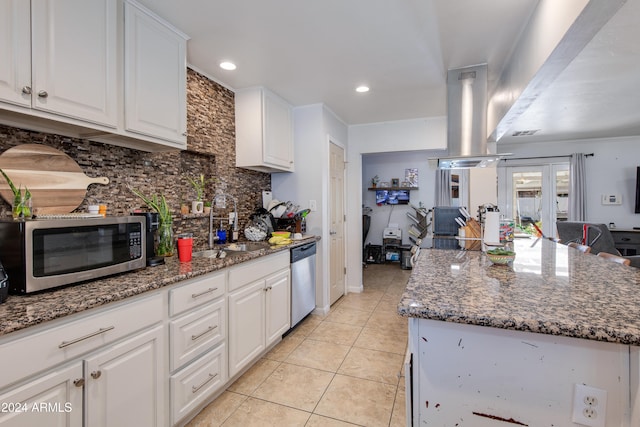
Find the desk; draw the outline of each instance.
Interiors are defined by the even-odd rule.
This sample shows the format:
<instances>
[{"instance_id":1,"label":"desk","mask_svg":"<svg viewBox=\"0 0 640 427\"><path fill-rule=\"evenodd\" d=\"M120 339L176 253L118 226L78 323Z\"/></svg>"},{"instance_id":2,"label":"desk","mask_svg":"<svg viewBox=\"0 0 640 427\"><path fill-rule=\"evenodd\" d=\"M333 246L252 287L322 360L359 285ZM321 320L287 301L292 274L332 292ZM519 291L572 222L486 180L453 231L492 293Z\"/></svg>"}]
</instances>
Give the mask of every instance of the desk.
<instances>
[{"instance_id":1,"label":"desk","mask_svg":"<svg viewBox=\"0 0 640 427\"><path fill-rule=\"evenodd\" d=\"M409 350L414 366L404 372L412 372L413 395L407 397L413 408L413 425L454 425L462 419L470 425L490 425L483 415L515 420L523 425L536 426L548 425L571 426L574 386L581 383L608 391L607 426L640 426L640 270L627 267L545 240L515 239L516 259L512 266L495 266L479 251L423 249L416 263L398 307L398 313L409 318Z\"/></svg>"}]
</instances>

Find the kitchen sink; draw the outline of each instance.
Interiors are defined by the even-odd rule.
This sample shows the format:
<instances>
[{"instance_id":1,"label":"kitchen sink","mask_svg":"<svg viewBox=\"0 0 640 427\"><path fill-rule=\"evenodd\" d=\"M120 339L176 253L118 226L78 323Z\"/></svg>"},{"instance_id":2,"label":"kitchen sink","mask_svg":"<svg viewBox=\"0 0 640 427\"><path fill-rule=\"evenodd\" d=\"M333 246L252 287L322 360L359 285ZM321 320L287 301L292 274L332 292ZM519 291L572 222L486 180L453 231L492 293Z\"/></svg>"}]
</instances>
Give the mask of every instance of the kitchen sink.
<instances>
[{"instance_id":1,"label":"kitchen sink","mask_svg":"<svg viewBox=\"0 0 640 427\"><path fill-rule=\"evenodd\" d=\"M223 248L227 251L240 252L251 252L263 249L269 249L270 245L266 242L244 242L240 243L232 243Z\"/></svg>"},{"instance_id":2,"label":"kitchen sink","mask_svg":"<svg viewBox=\"0 0 640 427\"><path fill-rule=\"evenodd\" d=\"M244 253L253 252L263 249L267 249L271 246L266 242L245 242L241 243L233 243L218 249L212 249L193 252L192 256L202 258L222 258L228 256L240 255Z\"/></svg>"}]
</instances>

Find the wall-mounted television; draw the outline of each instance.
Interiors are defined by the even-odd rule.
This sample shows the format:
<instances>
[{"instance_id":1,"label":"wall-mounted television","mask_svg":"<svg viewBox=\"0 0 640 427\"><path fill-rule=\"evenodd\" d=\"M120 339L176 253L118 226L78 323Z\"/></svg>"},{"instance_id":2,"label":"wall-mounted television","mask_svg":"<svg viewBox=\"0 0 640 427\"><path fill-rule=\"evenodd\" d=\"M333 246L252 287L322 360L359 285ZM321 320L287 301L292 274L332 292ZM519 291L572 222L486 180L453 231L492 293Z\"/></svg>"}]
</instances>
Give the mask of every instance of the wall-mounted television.
<instances>
[{"instance_id":1,"label":"wall-mounted television","mask_svg":"<svg viewBox=\"0 0 640 427\"><path fill-rule=\"evenodd\" d=\"M637 166L636 183L635 206L635 212L636 214L640 214L640 165L638 168Z\"/></svg>"},{"instance_id":2,"label":"wall-mounted television","mask_svg":"<svg viewBox=\"0 0 640 427\"><path fill-rule=\"evenodd\" d=\"M410 197L410 190L376 190L376 204L379 206L387 204L388 205L395 205L408 204Z\"/></svg>"}]
</instances>

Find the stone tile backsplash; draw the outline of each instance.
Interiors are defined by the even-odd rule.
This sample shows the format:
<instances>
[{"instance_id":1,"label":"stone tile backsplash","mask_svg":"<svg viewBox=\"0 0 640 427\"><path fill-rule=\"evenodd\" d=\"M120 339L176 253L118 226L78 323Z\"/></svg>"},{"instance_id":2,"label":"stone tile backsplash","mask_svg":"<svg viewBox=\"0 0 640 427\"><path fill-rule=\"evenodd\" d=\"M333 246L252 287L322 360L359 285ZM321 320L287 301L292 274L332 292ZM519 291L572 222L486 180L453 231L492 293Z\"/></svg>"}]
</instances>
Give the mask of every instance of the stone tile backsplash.
<instances>
[{"instance_id":1,"label":"stone tile backsplash","mask_svg":"<svg viewBox=\"0 0 640 427\"><path fill-rule=\"evenodd\" d=\"M271 188L270 174L235 168L234 93L189 68L187 79L187 114L188 150L179 152L151 153L74 138L31 131L0 125L0 152L17 145L28 143L35 143L49 145L67 154L79 164L85 174L92 177L105 176L111 180L108 185L91 184L85 199L77 211L86 211L89 204L99 203L108 205L108 215L125 215L145 205L128 189L134 187L146 194L163 193L174 211L174 229L176 233L193 232L196 247L204 247L208 239L208 216L197 217L190 215L184 218L180 214L181 201L190 204L195 198L195 193L185 176L197 177L202 173L214 182L205 190L205 200L211 200L215 194L226 193L236 197L240 230L245 228L254 210L262 205L261 192ZM9 219L11 214L9 204L2 200L0 206L1 219ZM215 217L227 217L233 205L228 201L227 209L214 209Z\"/></svg>"}]
</instances>

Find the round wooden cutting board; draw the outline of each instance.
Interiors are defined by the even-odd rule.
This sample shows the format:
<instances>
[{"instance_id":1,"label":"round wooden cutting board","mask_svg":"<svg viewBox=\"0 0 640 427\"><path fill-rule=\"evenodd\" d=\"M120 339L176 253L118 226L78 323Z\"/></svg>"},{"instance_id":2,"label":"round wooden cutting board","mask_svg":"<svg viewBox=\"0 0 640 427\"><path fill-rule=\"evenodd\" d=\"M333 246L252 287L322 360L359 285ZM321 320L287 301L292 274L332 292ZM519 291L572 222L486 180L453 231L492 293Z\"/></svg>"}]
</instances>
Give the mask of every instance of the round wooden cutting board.
<instances>
[{"instance_id":1,"label":"round wooden cutting board","mask_svg":"<svg viewBox=\"0 0 640 427\"><path fill-rule=\"evenodd\" d=\"M105 177L91 178L85 175L79 165L66 154L52 147L39 144L23 144L4 151L0 156L0 167L9 177L16 187L28 188L32 195L32 205L36 214L61 214L70 213L82 203L86 195L87 186L94 183L109 184L109 179ZM6 180L0 174L0 194L4 200L11 204L13 200L13 194Z\"/></svg>"}]
</instances>

